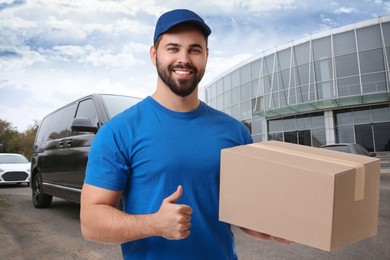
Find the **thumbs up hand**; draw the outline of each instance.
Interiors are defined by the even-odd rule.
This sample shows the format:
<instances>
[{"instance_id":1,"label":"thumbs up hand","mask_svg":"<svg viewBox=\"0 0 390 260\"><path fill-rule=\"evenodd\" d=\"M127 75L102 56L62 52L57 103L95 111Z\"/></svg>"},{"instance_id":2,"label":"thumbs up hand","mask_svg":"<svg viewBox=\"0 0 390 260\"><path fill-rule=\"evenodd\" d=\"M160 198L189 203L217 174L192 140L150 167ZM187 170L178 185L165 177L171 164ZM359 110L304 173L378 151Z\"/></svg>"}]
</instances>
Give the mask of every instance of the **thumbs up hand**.
<instances>
[{"instance_id":1,"label":"thumbs up hand","mask_svg":"<svg viewBox=\"0 0 390 260\"><path fill-rule=\"evenodd\" d=\"M172 194L164 199L158 211L155 215L155 218L157 230L157 234L167 239L176 240L183 239L190 235L190 230L191 225L190 221L191 219L192 209L190 206L186 205L175 204L182 195L183 193L183 189L181 185L179 185L176 191Z\"/></svg>"}]
</instances>

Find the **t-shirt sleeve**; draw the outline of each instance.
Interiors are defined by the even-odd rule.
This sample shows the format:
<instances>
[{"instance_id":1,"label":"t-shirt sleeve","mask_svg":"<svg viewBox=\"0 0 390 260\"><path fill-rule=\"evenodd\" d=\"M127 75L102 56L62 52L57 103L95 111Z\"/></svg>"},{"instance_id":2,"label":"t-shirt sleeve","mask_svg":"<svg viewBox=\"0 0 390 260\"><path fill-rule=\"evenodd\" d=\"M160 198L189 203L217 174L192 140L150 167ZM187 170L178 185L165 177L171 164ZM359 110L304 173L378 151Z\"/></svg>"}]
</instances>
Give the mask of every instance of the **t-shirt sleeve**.
<instances>
[{"instance_id":1,"label":"t-shirt sleeve","mask_svg":"<svg viewBox=\"0 0 390 260\"><path fill-rule=\"evenodd\" d=\"M130 170L127 150L124 145L124 141L120 140L120 135L114 133L108 123L101 128L99 130L92 143L89 154L84 183L103 188L111 190L124 190Z\"/></svg>"}]
</instances>

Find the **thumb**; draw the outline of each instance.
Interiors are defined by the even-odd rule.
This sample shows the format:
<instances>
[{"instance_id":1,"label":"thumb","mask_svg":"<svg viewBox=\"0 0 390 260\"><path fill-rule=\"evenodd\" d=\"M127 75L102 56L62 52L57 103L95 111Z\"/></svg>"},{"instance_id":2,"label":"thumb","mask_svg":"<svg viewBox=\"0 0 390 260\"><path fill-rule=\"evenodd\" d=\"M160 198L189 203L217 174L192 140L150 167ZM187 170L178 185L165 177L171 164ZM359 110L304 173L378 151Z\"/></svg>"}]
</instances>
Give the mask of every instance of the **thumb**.
<instances>
[{"instance_id":1,"label":"thumb","mask_svg":"<svg viewBox=\"0 0 390 260\"><path fill-rule=\"evenodd\" d=\"M183 190L182 186L180 185L179 185L176 191L165 199L167 202L172 203L176 203L178 199L182 196Z\"/></svg>"}]
</instances>

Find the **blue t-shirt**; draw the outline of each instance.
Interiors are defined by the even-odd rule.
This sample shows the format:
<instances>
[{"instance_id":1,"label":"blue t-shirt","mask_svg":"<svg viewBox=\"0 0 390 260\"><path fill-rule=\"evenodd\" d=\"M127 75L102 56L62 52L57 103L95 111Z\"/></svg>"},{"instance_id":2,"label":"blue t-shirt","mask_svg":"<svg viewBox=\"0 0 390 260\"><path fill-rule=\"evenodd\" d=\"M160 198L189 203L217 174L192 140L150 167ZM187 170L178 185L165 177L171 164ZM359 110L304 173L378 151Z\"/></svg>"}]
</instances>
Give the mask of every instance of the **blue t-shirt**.
<instances>
[{"instance_id":1,"label":"blue t-shirt","mask_svg":"<svg viewBox=\"0 0 390 260\"><path fill-rule=\"evenodd\" d=\"M183 186L183 195L176 203L189 205L193 210L191 222L190 236L181 240L170 240L160 237L151 237L121 244L124 259L237 259L233 236L229 225L218 220L219 198L220 149L251 143L252 139L248 130L243 124L229 116L208 106L202 102L196 110L189 112L174 112L162 106L151 97L147 98L112 119L99 130L92 144L88 161L85 183L112 190L118 190L123 192L124 211L133 214L145 214L158 212L163 200L177 190L178 184Z\"/></svg>"}]
</instances>

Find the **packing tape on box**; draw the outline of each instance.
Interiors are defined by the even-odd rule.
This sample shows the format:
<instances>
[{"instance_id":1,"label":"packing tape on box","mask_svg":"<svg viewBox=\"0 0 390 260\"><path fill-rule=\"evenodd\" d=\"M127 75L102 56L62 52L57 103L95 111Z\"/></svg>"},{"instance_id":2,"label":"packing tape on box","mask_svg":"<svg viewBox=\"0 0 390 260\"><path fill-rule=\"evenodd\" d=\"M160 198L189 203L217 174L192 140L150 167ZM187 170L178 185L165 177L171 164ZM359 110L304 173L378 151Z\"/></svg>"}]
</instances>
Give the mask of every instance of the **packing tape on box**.
<instances>
[{"instance_id":1,"label":"packing tape on box","mask_svg":"<svg viewBox=\"0 0 390 260\"><path fill-rule=\"evenodd\" d=\"M270 146L264 143L254 143L249 146L260 147L263 149L279 152L286 154L297 156L303 156L303 157L317 160L335 163L346 166L351 167L356 169L355 182L354 200L357 201L364 199L365 174L365 168L362 163L354 162L349 161L336 158L332 158L321 155L313 154L305 152L286 149L285 148Z\"/></svg>"}]
</instances>

